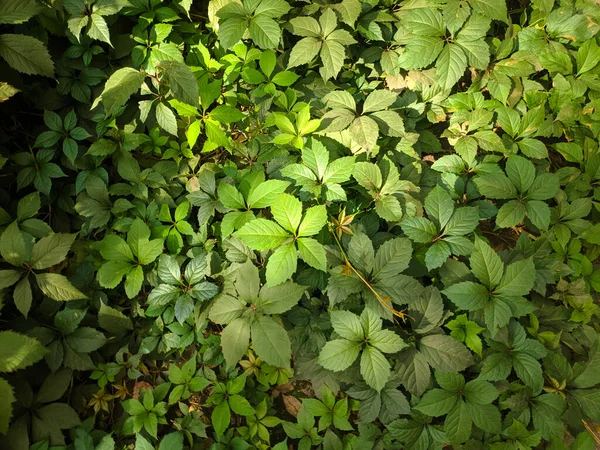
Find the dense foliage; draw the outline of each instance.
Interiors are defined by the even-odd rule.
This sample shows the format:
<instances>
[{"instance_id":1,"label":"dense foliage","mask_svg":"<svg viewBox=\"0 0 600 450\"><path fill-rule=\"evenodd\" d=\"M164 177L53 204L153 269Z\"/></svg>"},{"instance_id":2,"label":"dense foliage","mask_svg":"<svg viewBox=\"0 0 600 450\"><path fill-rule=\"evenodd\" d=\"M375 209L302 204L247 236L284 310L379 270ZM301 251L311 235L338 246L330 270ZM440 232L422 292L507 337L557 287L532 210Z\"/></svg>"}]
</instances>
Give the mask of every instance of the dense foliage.
<instances>
[{"instance_id":1,"label":"dense foliage","mask_svg":"<svg viewBox=\"0 0 600 450\"><path fill-rule=\"evenodd\" d=\"M340 0L325 1L263 0L0 0L0 447L11 450L356 449L594 449L594 423L600 423L600 148L600 5L594 0Z\"/></svg>"}]
</instances>

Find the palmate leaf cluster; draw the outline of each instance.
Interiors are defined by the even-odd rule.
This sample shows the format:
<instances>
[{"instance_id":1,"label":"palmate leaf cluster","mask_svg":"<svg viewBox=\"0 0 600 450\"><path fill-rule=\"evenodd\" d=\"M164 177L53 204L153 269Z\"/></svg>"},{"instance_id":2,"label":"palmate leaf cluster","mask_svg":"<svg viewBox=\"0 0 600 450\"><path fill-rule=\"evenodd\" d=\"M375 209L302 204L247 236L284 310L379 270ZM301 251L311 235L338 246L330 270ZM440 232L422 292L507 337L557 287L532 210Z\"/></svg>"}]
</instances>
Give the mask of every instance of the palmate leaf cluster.
<instances>
[{"instance_id":1,"label":"palmate leaf cluster","mask_svg":"<svg viewBox=\"0 0 600 450\"><path fill-rule=\"evenodd\" d=\"M15 450L209 450L518 449L594 449L600 417L600 5L594 0L337 0L333 2L281 0L67 0L59 2L0 0L0 279L0 448Z\"/></svg>"}]
</instances>

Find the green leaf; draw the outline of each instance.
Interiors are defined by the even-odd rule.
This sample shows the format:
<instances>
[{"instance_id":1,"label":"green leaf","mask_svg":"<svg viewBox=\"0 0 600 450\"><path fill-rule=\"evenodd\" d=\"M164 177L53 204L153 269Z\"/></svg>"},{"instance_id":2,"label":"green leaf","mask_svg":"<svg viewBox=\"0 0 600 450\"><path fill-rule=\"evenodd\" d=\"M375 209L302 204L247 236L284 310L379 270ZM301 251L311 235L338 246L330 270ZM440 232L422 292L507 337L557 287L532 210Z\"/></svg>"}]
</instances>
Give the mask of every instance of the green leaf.
<instances>
[{"instance_id":1,"label":"green leaf","mask_svg":"<svg viewBox=\"0 0 600 450\"><path fill-rule=\"evenodd\" d=\"M501 21L507 23L508 18L506 2L503 0L470 0L469 3L475 12L477 12L493 20Z\"/></svg>"},{"instance_id":2,"label":"green leaf","mask_svg":"<svg viewBox=\"0 0 600 450\"><path fill-rule=\"evenodd\" d=\"M250 190L248 197L248 205L252 208L263 208L271 206L273 202L278 195L283 193L289 185L289 182L280 180L269 180L259 184L256 188Z\"/></svg>"},{"instance_id":3,"label":"green leaf","mask_svg":"<svg viewBox=\"0 0 600 450\"><path fill-rule=\"evenodd\" d=\"M404 220L399 224L403 232L413 241L419 243L430 243L437 237L438 231L435 225L428 219L420 217L412 217Z\"/></svg>"},{"instance_id":4,"label":"green leaf","mask_svg":"<svg viewBox=\"0 0 600 450\"><path fill-rule=\"evenodd\" d=\"M162 254L163 248L163 243L162 239L155 239L151 241L143 240L138 241L138 249L137 254L139 263L145 265L154 262L159 255Z\"/></svg>"},{"instance_id":5,"label":"green leaf","mask_svg":"<svg viewBox=\"0 0 600 450\"><path fill-rule=\"evenodd\" d=\"M368 336L369 343L378 350L384 353L394 353L398 352L407 346L401 338L391 330L378 330L380 331L370 332Z\"/></svg>"},{"instance_id":6,"label":"green leaf","mask_svg":"<svg viewBox=\"0 0 600 450\"><path fill-rule=\"evenodd\" d=\"M260 316L251 324L251 334L253 347L259 357L267 363L279 367L286 368L290 366L291 346L288 334L286 330L272 318L267 316Z\"/></svg>"},{"instance_id":7,"label":"green leaf","mask_svg":"<svg viewBox=\"0 0 600 450\"><path fill-rule=\"evenodd\" d=\"M218 190L219 199L223 205L228 208L235 209L245 209L246 205L243 197L241 193L233 186L229 184L225 183L220 183Z\"/></svg>"},{"instance_id":8,"label":"green leaf","mask_svg":"<svg viewBox=\"0 0 600 450\"><path fill-rule=\"evenodd\" d=\"M16 286L13 295L15 305L19 311L27 318L29 312L31 308L33 298L32 293L31 286L28 278L24 277Z\"/></svg>"},{"instance_id":9,"label":"green leaf","mask_svg":"<svg viewBox=\"0 0 600 450\"><path fill-rule=\"evenodd\" d=\"M307 64L314 60L321 50L322 43L314 37L305 37L298 42L292 49L289 57L287 69L290 69L305 64Z\"/></svg>"},{"instance_id":10,"label":"green leaf","mask_svg":"<svg viewBox=\"0 0 600 450\"><path fill-rule=\"evenodd\" d=\"M445 421L444 428L446 435L453 444L459 444L467 440L471 434L472 422L466 406L464 402L460 401L457 407L453 408L448 414Z\"/></svg>"},{"instance_id":11,"label":"green leaf","mask_svg":"<svg viewBox=\"0 0 600 450\"><path fill-rule=\"evenodd\" d=\"M101 332L89 327L80 327L66 337L66 341L74 351L84 353L89 353L98 349L106 343L106 338Z\"/></svg>"},{"instance_id":12,"label":"green leaf","mask_svg":"<svg viewBox=\"0 0 600 450\"><path fill-rule=\"evenodd\" d=\"M542 388L544 384L544 379L540 363L530 356L522 352L517 352L513 360L513 366L516 374L525 384L533 389L534 393L538 393Z\"/></svg>"},{"instance_id":13,"label":"green leaf","mask_svg":"<svg viewBox=\"0 0 600 450\"><path fill-rule=\"evenodd\" d=\"M468 281L454 284L442 291L458 308L469 311L473 311L483 308L489 299L489 293L488 289L480 284Z\"/></svg>"},{"instance_id":14,"label":"green leaf","mask_svg":"<svg viewBox=\"0 0 600 450\"><path fill-rule=\"evenodd\" d=\"M365 334L358 316L355 314L348 311L332 311L330 314L331 323L336 333L342 337L351 341L361 342L365 338Z\"/></svg>"},{"instance_id":15,"label":"green leaf","mask_svg":"<svg viewBox=\"0 0 600 450\"><path fill-rule=\"evenodd\" d=\"M248 348L250 337L250 327L246 319L242 318L237 318L227 325L221 334L221 346L223 350L223 355L228 366L233 366L241 360Z\"/></svg>"},{"instance_id":16,"label":"green leaf","mask_svg":"<svg viewBox=\"0 0 600 450\"><path fill-rule=\"evenodd\" d=\"M593 39L585 41L578 51L576 56L577 70L577 74L578 76L593 69L593 68L597 66L600 61L600 48Z\"/></svg>"},{"instance_id":17,"label":"green leaf","mask_svg":"<svg viewBox=\"0 0 600 450\"><path fill-rule=\"evenodd\" d=\"M312 236L318 234L327 221L327 211L325 205L321 205L317 206L314 206L307 209L300 225L298 229L298 236L301 237Z\"/></svg>"},{"instance_id":18,"label":"green leaf","mask_svg":"<svg viewBox=\"0 0 600 450\"><path fill-rule=\"evenodd\" d=\"M325 147L320 142L313 139L311 142L311 147L305 148L302 152L302 158L303 164L309 168L317 177L318 179L322 179L329 162L329 153Z\"/></svg>"},{"instance_id":19,"label":"green leaf","mask_svg":"<svg viewBox=\"0 0 600 450\"><path fill-rule=\"evenodd\" d=\"M448 372L457 371L461 371L473 363L472 356L465 346L449 336L441 335L430 335L422 338L420 343L419 350L427 359L430 365L435 369Z\"/></svg>"},{"instance_id":20,"label":"green leaf","mask_svg":"<svg viewBox=\"0 0 600 450\"><path fill-rule=\"evenodd\" d=\"M359 270L366 274L370 273L372 271L374 260L374 253L373 244L369 238L363 233L356 233L350 240L348 247L348 256L350 260L355 266Z\"/></svg>"},{"instance_id":21,"label":"green leaf","mask_svg":"<svg viewBox=\"0 0 600 450\"><path fill-rule=\"evenodd\" d=\"M484 310L485 318L485 323L490 332L495 333L496 330L508 324L511 316L511 310L507 303L502 298L492 298L485 306Z\"/></svg>"},{"instance_id":22,"label":"green leaf","mask_svg":"<svg viewBox=\"0 0 600 450\"><path fill-rule=\"evenodd\" d=\"M95 39L105 42L112 46L110 39L110 34L108 26L106 22L103 17L97 13L93 13L88 17L90 18L88 32L88 36Z\"/></svg>"},{"instance_id":23,"label":"green leaf","mask_svg":"<svg viewBox=\"0 0 600 450\"><path fill-rule=\"evenodd\" d=\"M285 87L291 86L297 81L299 77L296 73L289 71L283 71L275 74L271 81L278 86Z\"/></svg>"},{"instance_id":24,"label":"green leaf","mask_svg":"<svg viewBox=\"0 0 600 450\"><path fill-rule=\"evenodd\" d=\"M133 326L132 319L116 309L101 303L98 315L98 322L101 327L113 335L119 336L126 333L127 330L132 330Z\"/></svg>"},{"instance_id":25,"label":"green leaf","mask_svg":"<svg viewBox=\"0 0 600 450\"><path fill-rule=\"evenodd\" d=\"M296 17L289 20L289 23L291 27L291 30L294 35L306 37L319 37L321 34L321 27L315 18L304 16Z\"/></svg>"},{"instance_id":26,"label":"green leaf","mask_svg":"<svg viewBox=\"0 0 600 450\"><path fill-rule=\"evenodd\" d=\"M527 200L546 200L555 196L559 189L559 179L557 175L553 173L544 173L538 176L537 176L527 193Z\"/></svg>"},{"instance_id":27,"label":"green leaf","mask_svg":"<svg viewBox=\"0 0 600 450\"><path fill-rule=\"evenodd\" d=\"M363 109L362 114L366 114L378 111L381 111L393 105L393 104L399 96L395 93L387 90L376 90L369 94L365 101L363 105Z\"/></svg>"},{"instance_id":28,"label":"green leaf","mask_svg":"<svg viewBox=\"0 0 600 450\"><path fill-rule=\"evenodd\" d=\"M8 382L1 378L0 379L0 398L2 398L2 404L0 407L0 433L5 435L8 431L12 415L13 410L12 405L16 400L11 386Z\"/></svg>"},{"instance_id":29,"label":"green leaf","mask_svg":"<svg viewBox=\"0 0 600 450\"><path fill-rule=\"evenodd\" d=\"M327 167L322 177L323 183L342 183L349 180L353 172L355 157L342 157L331 162Z\"/></svg>"},{"instance_id":30,"label":"green leaf","mask_svg":"<svg viewBox=\"0 0 600 450\"><path fill-rule=\"evenodd\" d=\"M306 288L290 281L276 286L272 286L268 284L265 284L260 291L258 304L260 306L264 314L281 314L289 310L296 305L303 295Z\"/></svg>"},{"instance_id":31,"label":"green leaf","mask_svg":"<svg viewBox=\"0 0 600 450\"><path fill-rule=\"evenodd\" d=\"M425 263L429 271L441 267L446 261L452 253L451 249L447 242L441 240L434 243L427 251L425 257Z\"/></svg>"},{"instance_id":32,"label":"green leaf","mask_svg":"<svg viewBox=\"0 0 600 450\"><path fill-rule=\"evenodd\" d=\"M41 11L40 5L33 0L20 1L12 0L3 0L0 4L0 24L18 24L26 22L33 16Z\"/></svg>"},{"instance_id":33,"label":"green leaf","mask_svg":"<svg viewBox=\"0 0 600 450\"><path fill-rule=\"evenodd\" d=\"M524 220L527 210L525 204L518 200L511 200L503 205L498 211L496 219L496 223L498 227L502 228L506 228L518 225L520 223Z\"/></svg>"},{"instance_id":34,"label":"green leaf","mask_svg":"<svg viewBox=\"0 0 600 450\"><path fill-rule=\"evenodd\" d=\"M435 186L429 193L425 199L424 205L428 215L435 221L438 229L444 228L452 216L454 209L454 202L446 190L439 186Z\"/></svg>"},{"instance_id":35,"label":"green leaf","mask_svg":"<svg viewBox=\"0 0 600 450\"><path fill-rule=\"evenodd\" d=\"M158 450L183 450L183 445L184 435L183 431L177 431L168 434L162 437Z\"/></svg>"},{"instance_id":36,"label":"green leaf","mask_svg":"<svg viewBox=\"0 0 600 450\"><path fill-rule=\"evenodd\" d=\"M192 71L186 64L176 61L161 61L156 68L163 76L166 80L173 95L176 99L193 106L199 106L199 91L196 79Z\"/></svg>"},{"instance_id":37,"label":"green leaf","mask_svg":"<svg viewBox=\"0 0 600 450\"><path fill-rule=\"evenodd\" d=\"M374 259L372 277L378 280L384 280L395 276L404 271L409 265L412 253L412 246L410 241L405 238L395 238L385 242L380 246Z\"/></svg>"},{"instance_id":38,"label":"green leaf","mask_svg":"<svg viewBox=\"0 0 600 450\"><path fill-rule=\"evenodd\" d=\"M174 311L175 317L179 323L185 322L188 317L193 313L194 309L194 303L190 295L186 294L179 297L176 302L174 307Z\"/></svg>"},{"instance_id":39,"label":"green leaf","mask_svg":"<svg viewBox=\"0 0 600 450\"><path fill-rule=\"evenodd\" d=\"M99 156L107 156L113 153L117 148L117 143L114 141L106 139L100 139L91 144L86 154L86 155Z\"/></svg>"},{"instance_id":40,"label":"green leaf","mask_svg":"<svg viewBox=\"0 0 600 450\"><path fill-rule=\"evenodd\" d=\"M346 50L343 45L335 40L331 39L327 39L322 42L320 54L322 64L320 71L321 76L326 80L332 78L336 78L344 63Z\"/></svg>"},{"instance_id":41,"label":"green leaf","mask_svg":"<svg viewBox=\"0 0 600 450\"><path fill-rule=\"evenodd\" d=\"M415 408L415 409L431 417L437 417L446 414L454 408L458 400L457 392L455 392L443 389L433 389L425 393Z\"/></svg>"},{"instance_id":42,"label":"green leaf","mask_svg":"<svg viewBox=\"0 0 600 450\"><path fill-rule=\"evenodd\" d=\"M507 266L503 277L495 291L498 295L509 296L523 296L528 294L535 284L536 272L532 258L528 258L528 259L515 262Z\"/></svg>"},{"instance_id":43,"label":"green leaf","mask_svg":"<svg viewBox=\"0 0 600 450\"><path fill-rule=\"evenodd\" d=\"M217 436L222 436L225 431L229 425L231 419L231 415L229 405L227 401L221 401L214 409L211 415L211 421Z\"/></svg>"},{"instance_id":44,"label":"green leaf","mask_svg":"<svg viewBox=\"0 0 600 450\"><path fill-rule=\"evenodd\" d=\"M42 42L30 36L18 34L2 34L0 37L0 56L14 69L24 74L39 75L54 78L54 67L53 62L46 48Z\"/></svg>"},{"instance_id":45,"label":"green leaf","mask_svg":"<svg viewBox=\"0 0 600 450\"><path fill-rule=\"evenodd\" d=\"M0 270L0 289L3 289L7 287L11 286L17 282L21 277L23 273L19 271L13 270Z\"/></svg>"},{"instance_id":46,"label":"green leaf","mask_svg":"<svg viewBox=\"0 0 600 450\"><path fill-rule=\"evenodd\" d=\"M317 360L318 364L328 370L336 372L347 369L355 361L359 354L362 346L360 342L355 342L344 339L335 339L337 340L328 341L322 349Z\"/></svg>"},{"instance_id":47,"label":"green leaf","mask_svg":"<svg viewBox=\"0 0 600 450\"><path fill-rule=\"evenodd\" d=\"M402 383L410 393L420 396L428 389L430 381L430 368L426 358L414 348L412 348L405 352L402 359L400 357L397 367L398 372L397 373Z\"/></svg>"},{"instance_id":48,"label":"green leaf","mask_svg":"<svg viewBox=\"0 0 600 450\"><path fill-rule=\"evenodd\" d=\"M327 270L327 265L326 252L324 246L314 239L310 238L299 238L297 241L300 258L313 268L326 272Z\"/></svg>"},{"instance_id":49,"label":"green leaf","mask_svg":"<svg viewBox=\"0 0 600 450\"><path fill-rule=\"evenodd\" d=\"M486 404L475 404L467 402L466 404L467 410L471 419L476 426L490 433L498 433L501 429L501 416L498 408L490 403Z\"/></svg>"},{"instance_id":50,"label":"green leaf","mask_svg":"<svg viewBox=\"0 0 600 450\"><path fill-rule=\"evenodd\" d=\"M156 119L159 126L166 131L172 135L177 136L178 131L176 118L173 112L165 103L159 102L156 106Z\"/></svg>"},{"instance_id":51,"label":"green leaf","mask_svg":"<svg viewBox=\"0 0 600 450\"><path fill-rule=\"evenodd\" d=\"M225 105L219 105L209 112L210 118L222 123L232 123L237 122L244 119L245 115L238 109Z\"/></svg>"},{"instance_id":52,"label":"green leaf","mask_svg":"<svg viewBox=\"0 0 600 450\"><path fill-rule=\"evenodd\" d=\"M125 276L125 281L124 285L126 294L129 299L134 298L139 292L141 290L144 279L144 275L142 267L138 265L131 269Z\"/></svg>"},{"instance_id":53,"label":"green leaf","mask_svg":"<svg viewBox=\"0 0 600 450\"><path fill-rule=\"evenodd\" d=\"M576 378L572 381L571 385L577 388L589 388L599 384L600 378L600 372L596 371L600 361L600 339L596 339L590 349L587 362L579 365L582 369L578 374Z\"/></svg>"},{"instance_id":54,"label":"green leaf","mask_svg":"<svg viewBox=\"0 0 600 450\"><path fill-rule=\"evenodd\" d=\"M457 43L467 56L468 65L477 69L484 70L487 68L490 60L490 50L487 42L482 39L474 40L467 40L461 39L459 35L455 42Z\"/></svg>"},{"instance_id":55,"label":"green leaf","mask_svg":"<svg viewBox=\"0 0 600 450\"><path fill-rule=\"evenodd\" d=\"M497 381L506 378L510 374L512 366L510 358L506 354L500 353L495 353L488 356L484 359L480 375L481 380Z\"/></svg>"},{"instance_id":56,"label":"green leaf","mask_svg":"<svg viewBox=\"0 0 600 450\"><path fill-rule=\"evenodd\" d=\"M129 262L134 260L133 254L128 244L123 239L116 235L107 235L103 240L100 248L100 252L103 258L110 261L114 261Z\"/></svg>"},{"instance_id":57,"label":"green leaf","mask_svg":"<svg viewBox=\"0 0 600 450\"><path fill-rule=\"evenodd\" d=\"M266 273L266 280L270 285L275 286L289 280L296 271L297 267L297 252L296 247L293 242L279 246L269 258Z\"/></svg>"},{"instance_id":58,"label":"green leaf","mask_svg":"<svg viewBox=\"0 0 600 450\"><path fill-rule=\"evenodd\" d=\"M261 251L275 248L281 246L284 242L290 238L290 234L274 222L264 219L255 219L245 224L241 229L234 233L234 235L252 248Z\"/></svg>"},{"instance_id":59,"label":"green leaf","mask_svg":"<svg viewBox=\"0 0 600 450\"><path fill-rule=\"evenodd\" d=\"M525 204L527 216L534 226L538 228L543 231L547 230L550 224L551 218L551 212L549 206L544 202L535 200L531 200Z\"/></svg>"},{"instance_id":60,"label":"green leaf","mask_svg":"<svg viewBox=\"0 0 600 450\"><path fill-rule=\"evenodd\" d=\"M20 90L16 88L5 82L0 82L0 103L5 101L17 94Z\"/></svg>"},{"instance_id":61,"label":"green leaf","mask_svg":"<svg viewBox=\"0 0 600 450\"><path fill-rule=\"evenodd\" d=\"M246 307L245 303L240 300L229 295L224 294L217 297L209 313L209 318L214 322L220 324L226 324L231 322L238 317L241 316Z\"/></svg>"},{"instance_id":62,"label":"green leaf","mask_svg":"<svg viewBox=\"0 0 600 450\"><path fill-rule=\"evenodd\" d=\"M379 129L377 124L374 120L367 116L360 116L353 121L350 128L350 132L354 141L359 145L367 150L371 149L376 145L379 134Z\"/></svg>"},{"instance_id":63,"label":"green leaf","mask_svg":"<svg viewBox=\"0 0 600 450\"><path fill-rule=\"evenodd\" d=\"M501 281L504 270L504 266L498 254L485 242L479 239L475 240L475 252L471 255L470 262L473 273L483 285L490 289L495 288Z\"/></svg>"},{"instance_id":64,"label":"green leaf","mask_svg":"<svg viewBox=\"0 0 600 450\"><path fill-rule=\"evenodd\" d=\"M470 207L462 207L455 210L452 216L446 225L444 231L444 235L453 236L463 236L474 231L478 224L480 218L477 209Z\"/></svg>"},{"instance_id":65,"label":"green leaf","mask_svg":"<svg viewBox=\"0 0 600 450\"><path fill-rule=\"evenodd\" d=\"M417 8L409 11L403 22L410 32L418 36L442 36L445 34L446 28L443 21L442 15L434 8Z\"/></svg>"},{"instance_id":66,"label":"green leaf","mask_svg":"<svg viewBox=\"0 0 600 450\"><path fill-rule=\"evenodd\" d=\"M274 218L283 228L292 233L295 234L300 224L302 217L302 203L292 195L288 194L281 194L276 197L271 206L271 212Z\"/></svg>"},{"instance_id":67,"label":"green leaf","mask_svg":"<svg viewBox=\"0 0 600 450\"><path fill-rule=\"evenodd\" d=\"M560 418L565 411L566 407L566 401L559 394L544 394L537 397L531 405L532 419L535 429L540 431L544 439L550 440L553 436L561 439L563 435L562 430L560 430L561 419Z\"/></svg>"},{"instance_id":68,"label":"green leaf","mask_svg":"<svg viewBox=\"0 0 600 450\"><path fill-rule=\"evenodd\" d=\"M44 294L54 300L61 301L66 301L82 299L87 299L88 297L82 293L69 282L67 278L62 275L54 273L44 273L40 274L35 274L36 280L38 285Z\"/></svg>"},{"instance_id":69,"label":"green leaf","mask_svg":"<svg viewBox=\"0 0 600 450\"><path fill-rule=\"evenodd\" d=\"M464 396L469 403L473 403L481 405L491 404L499 395L499 393L491 383L481 380L473 380L466 384L464 390Z\"/></svg>"},{"instance_id":70,"label":"green leaf","mask_svg":"<svg viewBox=\"0 0 600 450\"><path fill-rule=\"evenodd\" d=\"M11 331L0 331L0 372L12 372L29 366L41 360L48 351L38 340L22 334Z\"/></svg>"},{"instance_id":71,"label":"green leaf","mask_svg":"<svg viewBox=\"0 0 600 450\"><path fill-rule=\"evenodd\" d=\"M535 179L535 167L530 161L523 157L516 155L512 155L507 159L506 168L506 174L515 187L521 192L527 192L532 185Z\"/></svg>"},{"instance_id":72,"label":"green leaf","mask_svg":"<svg viewBox=\"0 0 600 450\"><path fill-rule=\"evenodd\" d=\"M227 17L227 20L224 20L219 23L219 33L218 31L219 40L224 49L228 49L234 46L237 42L241 40L247 28L247 22L244 17L245 12L239 2L234 4L241 9L241 13L237 16ZM218 12L220 13L224 9L224 8Z\"/></svg>"},{"instance_id":73,"label":"green leaf","mask_svg":"<svg viewBox=\"0 0 600 450\"><path fill-rule=\"evenodd\" d=\"M557 72L561 74L570 75L573 71L573 65L570 56L566 54L562 53L543 53L538 56L543 67L550 72Z\"/></svg>"},{"instance_id":74,"label":"green leaf","mask_svg":"<svg viewBox=\"0 0 600 450\"><path fill-rule=\"evenodd\" d=\"M232 395L228 400L231 408L235 413L241 415L246 416L250 416L255 414L255 410L245 398L239 395Z\"/></svg>"},{"instance_id":75,"label":"green leaf","mask_svg":"<svg viewBox=\"0 0 600 450\"><path fill-rule=\"evenodd\" d=\"M41 239L33 246L30 260L31 266L35 269L45 269L60 263L64 260L76 237L76 234L65 234L57 233L45 237Z\"/></svg>"},{"instance_id":76,"label":"green leaf","mask_svg":"<svg viewBox=\"0 0 600 450\"><path fill-rule=\"evenodd\" d=\"M258 46L263 49L277 48L279 46L279 42L281 38L281 31L278 24L271 18L264 15L255 15L250 22L249 31L251 37ZM263 3L267 3L264 0Z\"/></svg>"},{"instance_id":77,"label":"green leaf","mask_svg":"<svg viewBox=\"0 0 600 450\"><path fill-rule=\"evenodd\" d=\"M463 50L456 44L447 44L441 52L436 63L436 67L437 83L445 90L451 89L463 75L467 67L467 59Z\"/></svg>"},{"instance_id":78,"label":"green leaf","mask_svg":"<svg viewBox=\"0 0 600 450\"><path fill-rule=\"evenodd\" d=\"M92 105L92 110L102 102L107 115L111 115L128 101L130 97L140 89L145 78L145 75L139 71L128 67L124 67L113 73L107 81L101 95L96 99Z\"/></svg>"},{"instance_id":79,"label":"green leaf","mask_svg":"<svg viewBox=\"0 0 600 450\"><path fill-rule=\"evenodd\" d=\"M33 193L25 196L19 200L17 208L17 216L18 220L22 220L33 217L37 214L41 206L41 201L40 196L38 191Z\"/></svg>"},{"instance_id":80,"label":"green leaf","mask_svg":"<svg viewBox=\"0 0 600 450\"><path fill-rule=\"evenodd\" d=\"M390 367L388 362L384 355L377 349L368 345L367 345L362 352L360 364L360 371L365 381L370 387L379 392L383 389L390 376Z\"/></svg>"},{"instance_id":81,"label":"green leaf","mask_svg":"<svg viewBox=\"0 0 600 450\"><path fill-rule=\"evenodd\" d=\"M25 260L26 255L25 250L25 243L17 222L13 222L5 229L0 237L0 253L7 262L18 267L22 265Z\"/></svg>"},{"instance_id":82,"label":"green leaf","mask_svg":"<svg viewBox=\"0 0 600 450\"><path fill-rule=\"evenodd\" d=\"M100 285L107 288L114 288L120 283L122 279L132 268L131 262L111 261L103 264L98 271L97 278Z\"/></svg>"},{"instance_id":83,"label":"green leaf","mask_svg":"<svg viewBox=\"0 0 600 450\"><path fill-rule=\"evenodd\" d=\"M356 103L354 99L350 93L343 90L331 92L324 97L324 101L328 107L333 108L339 108L346 109L355 113L356 109Z\"/></svg>"},{"instance_id":84,"label":"green leaf","mask_svg":"<svg viewBox=\"0 0 600 450\"><path fill-rule=\"evenodd\" d=\"M497 199L509 199L517 197L517 192L515 187L508 177L502 174L489 174L491 175L480 176L474 179L474 181L480 193L488 198Z\"/></svg>"},{"instance_id":85,"label":"green leaf","mask_svg":"<svg viewBox=\"0 0 600 450\"><path fill-rule=\"evenodd\" d=\"M401 205L397 198L392 195L383 195L375 200L375 211L379 217L390 222L396 222L402 219L403 214Z\"/></svg>"}]
</instances>

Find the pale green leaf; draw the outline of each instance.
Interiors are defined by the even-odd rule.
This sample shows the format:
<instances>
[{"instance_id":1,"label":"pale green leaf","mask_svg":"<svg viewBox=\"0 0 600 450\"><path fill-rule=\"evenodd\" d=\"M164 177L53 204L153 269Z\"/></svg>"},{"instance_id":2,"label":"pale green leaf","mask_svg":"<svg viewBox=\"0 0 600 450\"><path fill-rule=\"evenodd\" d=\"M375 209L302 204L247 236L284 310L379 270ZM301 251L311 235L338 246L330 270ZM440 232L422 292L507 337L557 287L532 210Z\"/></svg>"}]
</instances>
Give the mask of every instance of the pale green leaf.
<instances>
[{"instance_id":1,"label":"pale green leaf","mask_svg":"<svg viewBox=\"0 0 600 450\"><path fill-rule=\"evenodd\" d=\"M221 334L221 346L223 350L223 355L228 366L234 366L241 360L248 348L250 337L250 327L246 319L242 318L237 318L227 325Z\"/></svg>"},{"instance_id":2,"label":"pale green leaf","mask_svg":"<svg viewBox=\"0 0 600 450\"><path fill-rule=\"evenodd\" d=\"M44 294L54 300L61 301L66 301L82 299L87 299L86 295L82 293L69 282L67 278L62 275L54 273L44 273L35 275L37 283Z\"/></svg>"},{"instance_id":3,"label":"pale green leaf","mask_svg":"<svg viewBox=\"0 0 600 450\"><path fill-rule=\"evenodd\" d=\"M57 264L58 264L64 260L76 237L76 234L69 234L55 233L41 239L33 246L30 259L31 265L34 269L45 269Z\"/></svg>"},{"instance_id":4,"label":"pale green leaf","mask_svg":"<svg viewBox=\"0 0 600 450\"><path fill-rule=\"evenodd\" d=\"M447 44L441 52L436 63L437 84L446 90L451 89L463 75L467 67L467 59L463 50L456 44Z\"/></svg>"},{"instance_id":5,"label":"pale green leaf","mask_svg":"<svg viewBox=\"0 0 600 450\"><path fill-rule=\"evenodd\" d=\"M326 252L324 246L314 239L302 237L297 240L297 241L300 258L313 268L326 272L327 270L327 265Z\"/></svg>"},{"instance_id":6,"label":"pale green leaf","mask_svg":"<svg viewBox=\"0 0 600 450\"><path fill-rule=\"evenodd\" d=\"M360 367L360 371L366 383L372 388L378 392L381 391L387 382L390 376L390 366L385 356L380 351L373 347L367 345L363 351L361 356Z\"/></svg>"},{"instance_id":7,"label":"pale green leaf","mask_svg":"<svg viewBox=\"0 0 600 450\"><path fill-rule=\"evenodd\" d=\"M287 331L278 323L272 318L268 316L260 316L251 324L251 335L253 347L259 357L267 363L279 367L286 368L290 366L291 346L290 340Z\"/></svg>"},{"instance_id":8,"label":"pale green leaf","mask_svg":"<svg viewBox=\"0 0 600 450\"><path fill-rule=\"evenodd\" d=\"M124 67L113 73L107 81L101 95L93 102L92 109L102 102L107 115L112 115L120 107L126 103L129 98L139 90L145 78L144 73L129 67Z\"/></svg>"},{"instance_id":9,"label":"pale green leaf","mask_svg":"<svg viewBox=\"0 0 600 450\"><path fill-rule=\"evenodd\" d=\"M241 240L249 246L254 249L262 251L278 247L290 238L290 234L274 222L264 219L255 219L245 224L241 229L234 233L234 236Z\"/></svg>"},{"instance_id":10,"label":"pale green leaf","mask_svg":"<svg viewBox=\"0 0 600 450\"><path fill-rule=\"evenodd\" d=\"M275 286L284 282L291 278L296 271L297 265L297 254L296 247L293 242L279 246L271 256L270 256L267 264L266 277L267 282L272 286Z\"/></svg>"}]
</instances>

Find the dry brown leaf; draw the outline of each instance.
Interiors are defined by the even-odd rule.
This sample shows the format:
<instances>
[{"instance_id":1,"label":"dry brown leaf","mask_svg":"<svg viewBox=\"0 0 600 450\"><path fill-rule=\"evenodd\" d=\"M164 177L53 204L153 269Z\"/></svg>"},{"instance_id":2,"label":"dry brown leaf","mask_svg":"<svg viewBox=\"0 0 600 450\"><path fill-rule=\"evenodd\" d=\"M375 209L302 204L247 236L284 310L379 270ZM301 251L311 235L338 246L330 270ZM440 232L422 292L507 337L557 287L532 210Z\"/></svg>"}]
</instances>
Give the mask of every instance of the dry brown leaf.
<instances>
[{"instance_id":1,"label":"dry brown leaf","mask_svg":"<svg viewBox=\"0 0 600 450\"><path fill-rule=\"evenodd\" d=\"M301 407L301 402L297 398L290 395L284 395L282 396L284 404L284 405L288 413L295 417L297 417L298 412Z\"/></svg>"}]
</instances>

